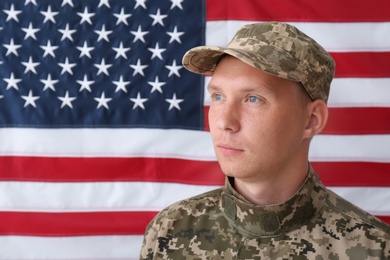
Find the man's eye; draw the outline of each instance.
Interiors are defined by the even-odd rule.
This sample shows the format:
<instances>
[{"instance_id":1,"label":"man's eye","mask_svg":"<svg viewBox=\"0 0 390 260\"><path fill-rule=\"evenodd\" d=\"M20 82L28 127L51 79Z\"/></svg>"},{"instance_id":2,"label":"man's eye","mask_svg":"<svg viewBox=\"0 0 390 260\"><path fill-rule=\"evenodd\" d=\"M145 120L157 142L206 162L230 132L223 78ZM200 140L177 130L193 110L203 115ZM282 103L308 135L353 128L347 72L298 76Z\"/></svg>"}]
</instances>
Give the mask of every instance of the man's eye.
<instances>
[{"instance_id":1,"label":"man's eye","mask_svg":"<svg viewBox=\"0 0 390 260\"><path fill-rule=\"evenodd\" d=\"M261 101L260 100L258 97L254 96L249 96L248 99L249 102L254 103Z\"/></svg>"},{"instance_id":2,"label":"man's eye","mask_svg":"<svg viewBox=\"0 0 390 260\"><path fill-rule=\"evenodd\" d=\"M214 99L215 101L219 101L223 100L223 98L221 94L214 94Z\"/></svg>"}]
</instances>

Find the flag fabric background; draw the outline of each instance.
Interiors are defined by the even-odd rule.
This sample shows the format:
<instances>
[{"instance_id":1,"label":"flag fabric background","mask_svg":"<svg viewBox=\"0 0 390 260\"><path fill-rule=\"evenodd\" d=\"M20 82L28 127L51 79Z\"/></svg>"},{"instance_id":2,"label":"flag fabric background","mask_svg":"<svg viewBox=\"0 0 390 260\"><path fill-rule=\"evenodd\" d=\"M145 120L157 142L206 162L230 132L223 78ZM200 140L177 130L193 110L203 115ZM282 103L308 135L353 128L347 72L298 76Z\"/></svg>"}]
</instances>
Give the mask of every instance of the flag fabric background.
<instances>
[{"instance_id":1,"label":"flag fabric background","mask_svg":"<svg viewBox=\"0 0 390 260\"><path fill-rule=\"evenodd\" d=\"M327 187L390 224L390 12L390 2L386 0L372 2L347 0L314 2L307 0L283 1L235 0L166 0L162 1L142 0L117 1L111 0L2 0L0 6L0 259L137 259L145 227L158 211L175 201L219 187L224 179L214 155L208 130L207 114L209 99L204 89L210 78L189 73L181 66L181 57L188 48L203 44L224 46L240 26L250 22L281 21L292 23L323 45L336 60L336 73L329 100L330 114L327 128L312 141L310 160Z\"/></svg>"}]
</instances>

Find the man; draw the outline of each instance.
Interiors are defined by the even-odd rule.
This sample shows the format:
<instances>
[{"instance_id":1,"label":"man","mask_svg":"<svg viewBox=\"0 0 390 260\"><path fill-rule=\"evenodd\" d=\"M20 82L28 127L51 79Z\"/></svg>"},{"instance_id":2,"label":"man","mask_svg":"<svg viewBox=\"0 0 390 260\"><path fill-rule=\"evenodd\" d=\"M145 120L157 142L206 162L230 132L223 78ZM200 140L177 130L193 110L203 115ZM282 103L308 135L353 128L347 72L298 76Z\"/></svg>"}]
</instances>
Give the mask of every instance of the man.
<instances>
[{"instance_id":1,"label":"man","mask_svg":"<svg viewBox=\"0 0 390 260\"><path fill-rule=\"evenodd\" d=\"M191 49L184 55L183 65L192 72L213 75L208 88L211 98L209 117L210 130L217 159L226 177L225 187L176 203L163 210L147 227L141 252L140 259L341 259L390 259L390 227L324 187L308 161L309 144L312 138L321 132L327 122L328 110L326 104L335 66L332 57L315 41L291 25L273 22L246 25L240 29L226 48L201 46Z\"/></svg>"}]
</instances>

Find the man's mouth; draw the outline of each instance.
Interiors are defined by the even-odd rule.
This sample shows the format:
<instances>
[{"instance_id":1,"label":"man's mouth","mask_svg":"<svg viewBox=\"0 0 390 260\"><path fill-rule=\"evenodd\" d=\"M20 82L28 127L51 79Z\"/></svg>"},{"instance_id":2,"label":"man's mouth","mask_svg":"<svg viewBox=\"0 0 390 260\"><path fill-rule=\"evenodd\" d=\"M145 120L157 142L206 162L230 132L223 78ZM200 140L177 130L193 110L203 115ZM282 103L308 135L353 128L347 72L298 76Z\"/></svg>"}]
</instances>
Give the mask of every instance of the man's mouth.
<instances>
[{"instance_id":1,"label":"man's mouth","mask_svg":"<svg viewBox=\"0 0 390 260\"><path fill-rule=\"evenodd\" d=\"M230 145L224 144L219 144L218 143L217 148L222 154L227 155L237 155L243 152L244 150Z\"/></svg>"}]
</instances>

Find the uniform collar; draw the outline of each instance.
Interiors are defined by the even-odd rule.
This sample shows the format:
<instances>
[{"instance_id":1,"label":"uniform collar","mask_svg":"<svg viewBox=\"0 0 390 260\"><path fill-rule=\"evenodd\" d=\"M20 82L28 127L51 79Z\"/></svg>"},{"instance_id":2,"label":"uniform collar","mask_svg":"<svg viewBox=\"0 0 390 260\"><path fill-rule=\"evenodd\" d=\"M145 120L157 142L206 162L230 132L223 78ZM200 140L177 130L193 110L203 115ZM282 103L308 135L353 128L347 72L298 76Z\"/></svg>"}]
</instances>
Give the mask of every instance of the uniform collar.
<instances>
[{"instance_id":1,"label":"uniform collar","mask_svg":"<svg viewBox=\"0 0 390 260\"><path fill-rule=\"evenodd\" d=\"M315 215L325 202L326 196L325 188L320 181L318 176L310 166L308 175L304 182L296 194L287 201L280 204L261 206L256 205L243 198L232 186L228 178L226 178L224 190L222 194L222 206L226 217L239 231L256 236L268 237L281 235L301 226Z\"/></svg>"}]
</instances>

